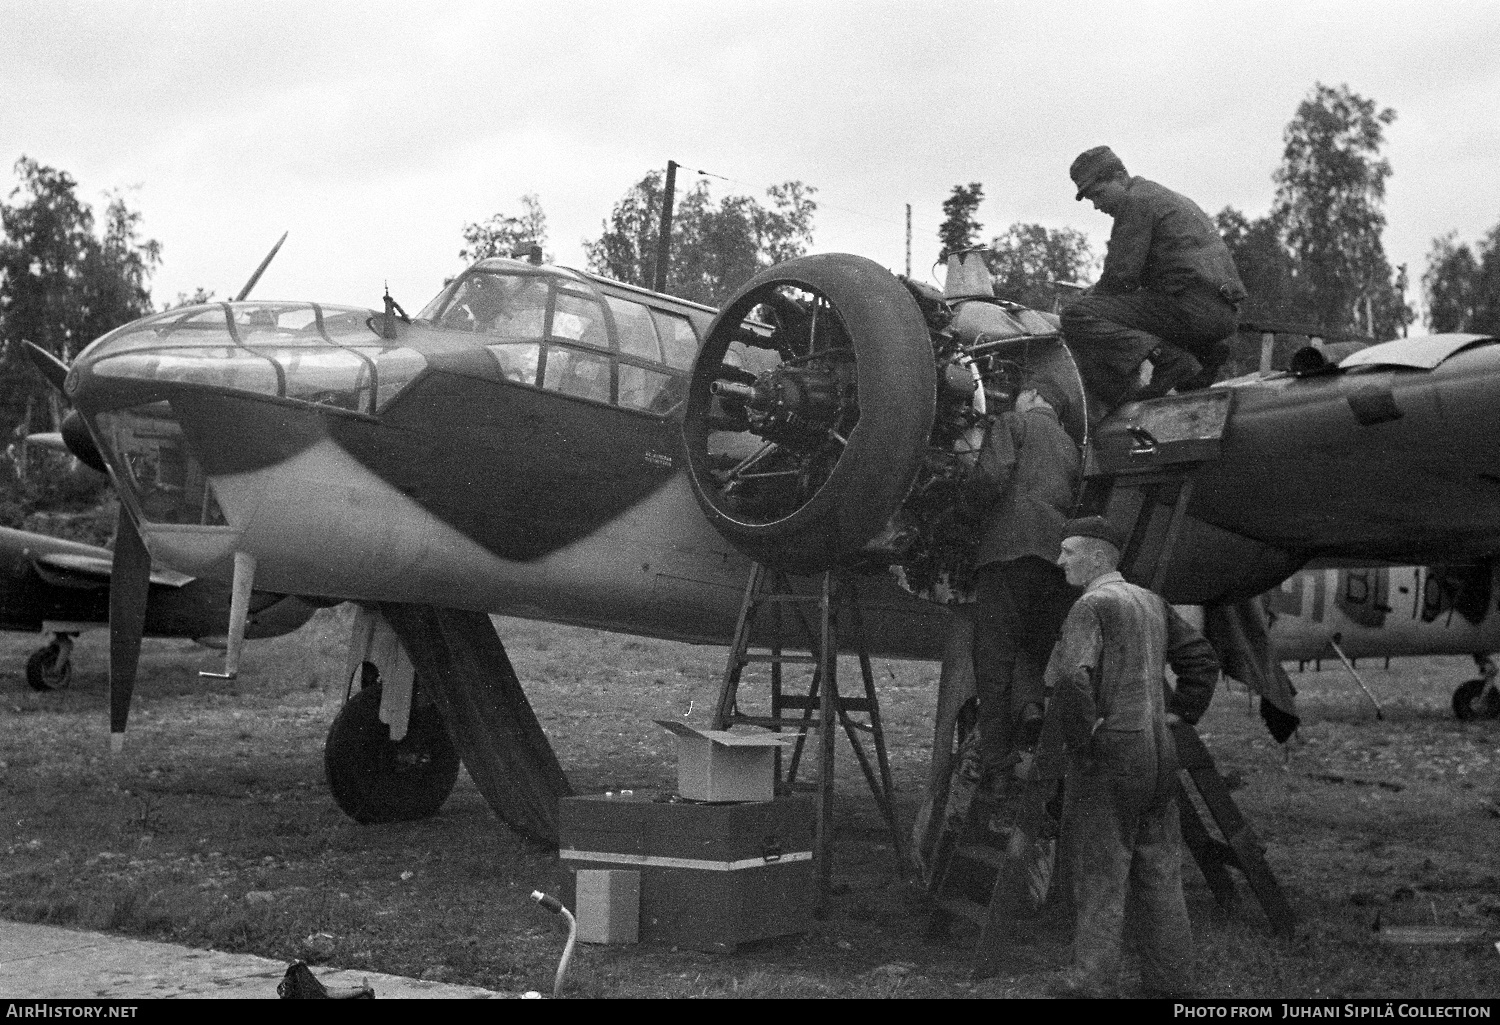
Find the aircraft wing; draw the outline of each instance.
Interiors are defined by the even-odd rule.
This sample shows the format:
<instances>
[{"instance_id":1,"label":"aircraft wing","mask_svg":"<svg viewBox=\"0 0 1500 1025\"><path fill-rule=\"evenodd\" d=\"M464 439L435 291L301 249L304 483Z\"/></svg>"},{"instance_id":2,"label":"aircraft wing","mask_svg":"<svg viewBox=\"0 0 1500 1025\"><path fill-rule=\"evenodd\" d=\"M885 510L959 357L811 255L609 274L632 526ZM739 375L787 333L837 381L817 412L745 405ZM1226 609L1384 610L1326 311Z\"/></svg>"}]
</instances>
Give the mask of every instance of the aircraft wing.
<instances>
[{"instance_id":1,"label":"aircraft wing","mask_svg":"<svg viewBox=\"0 0 1500 1025\"><path fill-rule=\"evenodd\" d=\"M98 556L73 553L57 552L34 556L31 561L46 582L61 586L109 586L112 564L107 554ZM173 588L180 588L193 581L195 577L164 568L153 568L149 577L152 584Z\"/></svg>"},{"instance_id":2,"label":"aircraft wing","mask_svg":"<svg viewBox=\"0 0 1500 1025\"><path fill-rule=\"evenodd\" d=\"M1436 335L1397 339L1355 351L1343 359L1338 366L1343 369L1366 366L1371 367L1405 367L1415 369L1432 370L1460 351L1478 343L1495 340L1493 336L1461 333L1445 333Z\"/></svg>"},{"instance_id":3,"label":"aircraft wing","mask_svg":"<svg viewBox=\"0 0 1500 1025\"><path fill-rule=\"evenodd\" d=\"M27 442L48 450L68 455L72 455L65 442L61 432L40 432L27 435Z\"/></svg>"}]
</instances>

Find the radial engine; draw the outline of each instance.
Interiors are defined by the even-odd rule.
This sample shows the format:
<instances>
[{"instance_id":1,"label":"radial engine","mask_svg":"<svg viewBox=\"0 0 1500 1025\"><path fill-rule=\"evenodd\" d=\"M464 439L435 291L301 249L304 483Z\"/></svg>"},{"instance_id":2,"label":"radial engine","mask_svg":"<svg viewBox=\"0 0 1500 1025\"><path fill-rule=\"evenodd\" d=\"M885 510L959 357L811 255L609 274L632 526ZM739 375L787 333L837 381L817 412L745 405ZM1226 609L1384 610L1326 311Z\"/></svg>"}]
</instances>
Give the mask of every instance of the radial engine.
<instances>
[{"instance_id":1,"label":"radial engine","mask_svg":"<svg viewBox=\"0 0 1500 1025\"><path fill-rule=\"evenodd\" d=\"M726 538L750 558L790 573L812 574L840 566L891 567L907 590L946 601L966 588L980 532L978 514L964 493L991 416L1010 407L1025 376L1045 375L1067 398L1059 418L1076 442L1086 442L1085 393L1076 366L1059 334L1057 318L997 299L977 284L971 294L946 293L892 274L872 261L845 253L802 257L768 269L749 281L716 317L694 368L684 427L693 490L707 517Z\"/></svg>"}]
</instances>

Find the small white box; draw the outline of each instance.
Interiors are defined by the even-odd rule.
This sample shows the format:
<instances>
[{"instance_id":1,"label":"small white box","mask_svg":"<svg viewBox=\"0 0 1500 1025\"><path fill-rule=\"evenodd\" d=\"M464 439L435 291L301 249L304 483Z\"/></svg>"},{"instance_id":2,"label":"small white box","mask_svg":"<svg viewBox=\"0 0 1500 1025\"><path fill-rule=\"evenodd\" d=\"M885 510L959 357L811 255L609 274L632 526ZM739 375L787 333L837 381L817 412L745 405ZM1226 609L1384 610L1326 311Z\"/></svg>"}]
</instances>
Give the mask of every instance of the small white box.
<instances>
[{"instance_id":1,"label":"small white box","mask_svg":"<svg viewBox=\"0 0 1500 1025\"><path fill-rule=\"evenodd\" d=\"M795 736L755 729L731 731L705 730L681 722L657 720L658 724L677 736L678 764L678 793L686 799L713 802L761 802L774 800L775 772L775 750Z\"/></svg>"},{"instance_id":2,"label":"small white box","mask_svg":"<svg viewBox=\"0 0 1500 1025\"><path fill-rule=\"evenodd\" d=\"M640 872L633 870L601 869L579 869L576 874L575 912L578 940L585 943L621 944L638 942L640 911Z\"/></svg>"}]
</instances>

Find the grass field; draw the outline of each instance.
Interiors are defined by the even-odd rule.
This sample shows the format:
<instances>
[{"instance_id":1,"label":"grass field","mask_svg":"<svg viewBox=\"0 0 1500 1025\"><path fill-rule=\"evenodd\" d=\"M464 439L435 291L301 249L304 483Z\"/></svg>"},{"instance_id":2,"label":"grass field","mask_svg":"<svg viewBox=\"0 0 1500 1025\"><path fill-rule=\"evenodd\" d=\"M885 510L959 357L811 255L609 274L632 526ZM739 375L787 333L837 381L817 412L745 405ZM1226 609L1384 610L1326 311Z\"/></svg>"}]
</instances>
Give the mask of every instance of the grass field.
<instances>
[{"instance_id":1,"label":"grass field","mask_svg":"<svg viewBox=\"0 0 1500 1025\"><path fill-rule=\"evenodd\" d=\"M555 921L527 900L532 889L557 892L564 874L555 857L521 841L499 824L466 776L437 817L417 824L360 827L339 813L323 785L322 743L341 698L347 613L330 609L292 636L250 644L239 681L200 680L223 656L181 641L147 641L125 756L108 757L104 636L88 635L75 650L75 682L69 691L41 694L27 690L20 668L37 637L0 634L0 916L516 991L549 988L562 943ZM1287 754L1276 747L1238 690L1222 690L1199 729L1224 770L1244 780L1235 796L1268 848L1268 859L1303 920L1295 940L1273 938L1247 890L1231 914L1217 912L1196 869L1185 872L1199 949L1199 988L1208 995L1244 997L1500 996L1500 958L1494 948L1398 947L1376 943L1373 922L1485 927L1500 933L1500 723L1457 723L1447 707L1453 685L1474 674L1467 658L1432 658L1360 665L1387 713L1383 722L1343 671L1295 673L1305 721L1301 744ZM570 993L577 996L1032 996L1044 993L1063 948L1019 947L999 978L970 982L967 947L923 944L923 894L895 873L878 814L843 747L835 877L849 888L809 933L720 957L653 946L582 949L573 964ZM674 778L671 739L650 720L680 713L712 691L724 651L503 619L500 633L578 793L670 786ZM924 786L937 669L926 663L876 662L901 811L909 825Z\"/></svg>"}]
</instances>

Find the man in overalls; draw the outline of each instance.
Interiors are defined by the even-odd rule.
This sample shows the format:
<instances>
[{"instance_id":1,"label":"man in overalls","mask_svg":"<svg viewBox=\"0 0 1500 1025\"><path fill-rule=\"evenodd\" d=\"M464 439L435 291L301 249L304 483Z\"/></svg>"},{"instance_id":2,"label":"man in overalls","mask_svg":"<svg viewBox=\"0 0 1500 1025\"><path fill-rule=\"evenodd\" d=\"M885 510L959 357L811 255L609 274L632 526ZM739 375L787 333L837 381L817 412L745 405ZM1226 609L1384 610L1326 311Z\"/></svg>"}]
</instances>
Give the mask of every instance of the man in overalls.
<instances>
[{"instance_id":1,"label":"man in overalls","mask_svg":"<svg viewBox=\"0 0 1500 1025\"><path fill-rule=\"evenodd\" d=\"M1072 965L1058 993L1071 996L1113 996L1129 895L1139 912L1143 991L1151 997L1190 991L1191 933L1181 881L1181 838L1176 798L1178 763L1168 726L1178 721L1195 722L1207 708L1220 673L1213 648L1157 594L1127 582L1116 569L1125 540L1102 516L1069 520L1058 561L1070 583L1085 590L1068 614L1045 674L1053 695L1047 711L1042 748L1060 743L1067 751L1060 846L1072 887L1075 921ZM1165 684L1164 666L1170 663L1178 680L1174 692Z\"/></svg>"}]
</instances>

